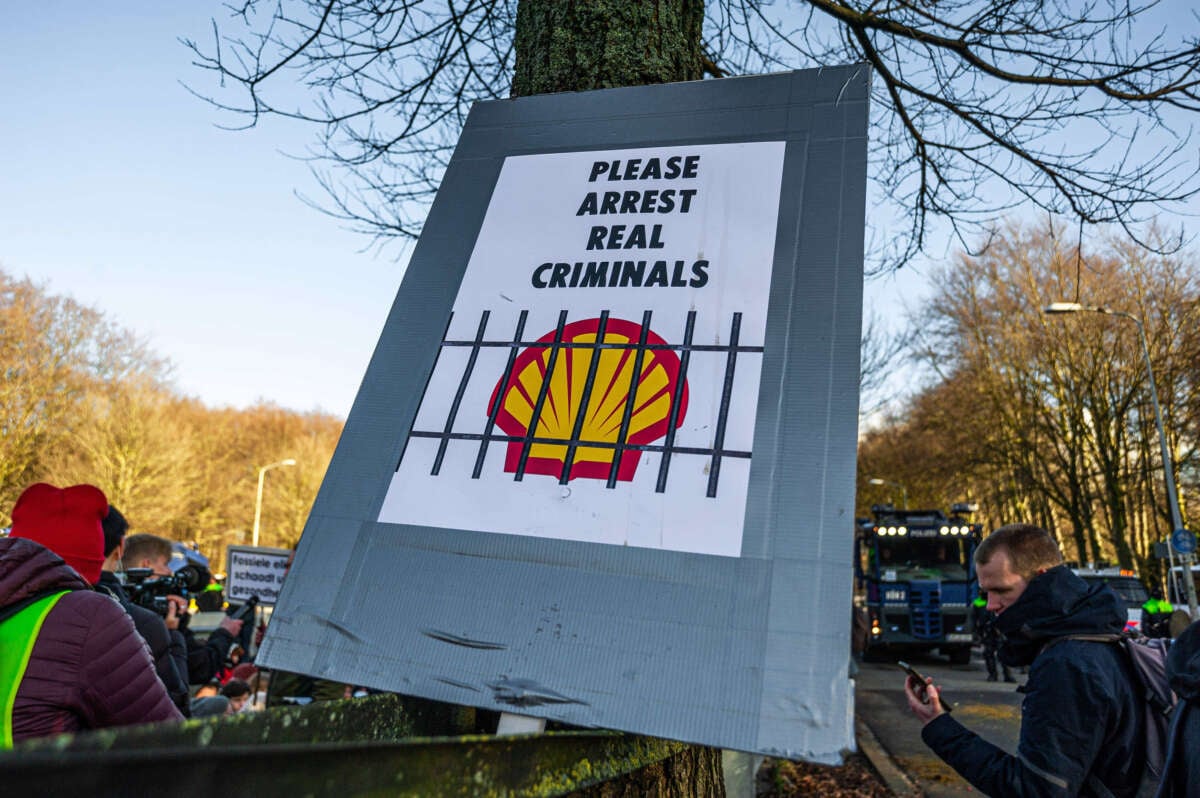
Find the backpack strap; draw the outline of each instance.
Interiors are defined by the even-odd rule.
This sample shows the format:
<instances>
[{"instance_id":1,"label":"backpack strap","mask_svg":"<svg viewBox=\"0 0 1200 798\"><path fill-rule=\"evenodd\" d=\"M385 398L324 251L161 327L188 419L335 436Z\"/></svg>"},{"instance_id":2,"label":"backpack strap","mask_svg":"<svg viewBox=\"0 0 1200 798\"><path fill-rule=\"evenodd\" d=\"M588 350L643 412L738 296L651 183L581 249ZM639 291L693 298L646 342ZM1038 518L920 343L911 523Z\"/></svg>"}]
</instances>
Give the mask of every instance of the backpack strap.
<instances>
[{"instance_id":1,"label":"backpack strap","mask_svg":"<svg viewBox=\"0 0 1200 798\"><path fill-rule=\"evenodd\" d=\"M1091 642L1112 643L1119 642L1126 637L1121 634L1082 634L1078 635L1067 635L1051 639L1042 647L1041 651L1043 652L1061 642L1068 640L1078 640Z\"/></svg>"},{"instance_id":2,"label":"backpack strap","mask_svg":"<svg viewBox=\"0 0 1200 798\"><path fill-rule=\"evenodd\" d=\"M0 609L0 623L17 614L33 604L49 596L58 594L62 591L55 589L43 591L27 597L22 600L1 608Z\"/></svg>"},{"instance_id":3,"label":"backpack strap","mask_svg":"<svg viewBox=\"0 0 1200 798\"><path fill-rule=\"evenodd\" d=\"M33 647L45 619L61 597L71 591L61 591L32 597L13 606L4 608L4 617L0 625L0 750L13 748L13 734L12 715L17 692L26 670Z\"/></svg>"},{"instance_id":4,"label":"backpack strap","mask_svg":"<svg viewBox=\"0 0 1200 798\"><path fill-rule=\"evenodd\" d=\"M1080 640L1089 642L1110 643L1116 643L1123 639L1123 635L1117 634L1098 634L1090 635L1084 634L1082 635L1068 635L1052 638L1041 647L1038 651L1038 656L1040 656L1048 650L1060 643L1067 640Z\"/></svg>"},{"instance_id":5,"label":"backpack strap","mask_svg":"<svg viewBox=\"0 0 1200 798\"><path fill-rule=\"evenodd\" d=\"M1070 635L1053 639L1042 648L1043 652L1063 640L1080 640L1093 642L1118 643L1123 651L1125 659L1130 665L1135 677L1135 686L1139 688L1143 696L1155 709L1163 714L1169 714L1175 707L1175 698L1167 683L1164 667L1166 649L1169 648L1169 643L1161 639L1149 638L1139 634L1120 634ZM1139 652L1148 654L1150 649L1155 649L1160 662L1156 673L1147 673L1147 668L1154 668Z\"/></svg>"}]
</instances>

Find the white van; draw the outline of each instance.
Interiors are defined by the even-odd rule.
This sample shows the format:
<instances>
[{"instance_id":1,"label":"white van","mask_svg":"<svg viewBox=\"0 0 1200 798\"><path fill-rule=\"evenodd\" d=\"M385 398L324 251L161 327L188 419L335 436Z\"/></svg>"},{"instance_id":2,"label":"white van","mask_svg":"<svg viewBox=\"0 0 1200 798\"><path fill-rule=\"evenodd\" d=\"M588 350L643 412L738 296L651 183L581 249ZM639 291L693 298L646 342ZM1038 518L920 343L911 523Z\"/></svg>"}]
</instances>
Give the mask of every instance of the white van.
<instances>
[{"instance_id":1,"label":"white van","mask_svg":"<svg viewBox=\"0 0 1200 798\"><path fill-rule=\"evenodd\" d=\"M1141 631L1142 606L1150 597L1149 591L1133 571L1116 568L1073 568L1072 571L1090 584L1098 582L1107 584L1117 595L1127 609L1126 631Z\"/></svg>"}]
</instances>

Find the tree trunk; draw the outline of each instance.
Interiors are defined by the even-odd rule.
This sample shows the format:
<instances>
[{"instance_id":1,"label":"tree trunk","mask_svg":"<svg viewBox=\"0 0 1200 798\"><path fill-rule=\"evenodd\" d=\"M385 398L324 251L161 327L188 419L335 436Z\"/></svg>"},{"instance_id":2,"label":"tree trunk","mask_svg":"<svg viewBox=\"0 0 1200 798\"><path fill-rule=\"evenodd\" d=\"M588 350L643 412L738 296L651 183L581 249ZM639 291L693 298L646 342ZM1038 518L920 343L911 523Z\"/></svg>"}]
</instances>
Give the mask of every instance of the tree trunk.
<instances>
[{"instance_id":1,"label":"tree trunk","mask_svg":"<svg viewBox=\"0 0 1200 798\"><path fill-rule=\"evenodd\" d=\"M703 0L647 0L638 3L625 0L521 0L518 6L515 37L515 63L511 94L517 96L696 80L703 76L701 39Z\"/></svg>"},{"instance_id":2,"label":"tree trunk","mask_svg":"<svg viewBox=\"0 0 1200 798\"><path fill-rule=\"evenodd\" d=\"M725 798L721 754L721 750L694 746L664 760L632 773L571 793L571 798Z\"/></svg>"},{"instance_id":3,"label":"tree trunk","mask_svg":"<svg viewBox=\"0 0 1200 798\"><path fill-rule=\"evenodd\" d=\"M696 80L703 78L701 37L704 3L700 0L522 0L518 6L515 36L515 63L511 95L517 96ZM696 746L683 751L662 765L644 770L587 794L598 796L724 796L720 750Z\"/></svg>"}]
</instances>

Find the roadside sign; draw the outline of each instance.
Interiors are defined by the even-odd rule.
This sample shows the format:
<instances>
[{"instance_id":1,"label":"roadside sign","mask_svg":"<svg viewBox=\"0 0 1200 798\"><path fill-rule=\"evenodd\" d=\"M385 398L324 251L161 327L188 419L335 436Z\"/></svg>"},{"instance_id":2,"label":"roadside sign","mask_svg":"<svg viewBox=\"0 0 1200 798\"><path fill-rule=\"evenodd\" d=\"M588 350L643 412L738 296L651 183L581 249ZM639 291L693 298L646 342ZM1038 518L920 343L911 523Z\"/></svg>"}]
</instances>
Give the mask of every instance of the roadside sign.
<instances>
[{"instance_id":1,"label":"roadside sign","mask_svg":"<svg viewBox=\"0 0 1200 798\"><path fill-rule=\"evenodd\" d=\"M271 606L276 603L287 567L287 562L292 552L287 549L230 545L227 549L226 568L227 574L224 588L226 601L235 602L244 602L254 595L258 596L260 605Z\"/></svg>"},{"instance_id":2,"label":"roadside sign","mask_svg":"<svg viewBox=\"0 0 1200 798\"><path fill-rule=\"evenodd\" d=\"M1196 551L1197 545L1197 539L1195 534L1188 530L1184 529L1177 529L1172 534L1171 543L1176 552L1183 554L1190 554Z\"/></svg>"}]
</instances>

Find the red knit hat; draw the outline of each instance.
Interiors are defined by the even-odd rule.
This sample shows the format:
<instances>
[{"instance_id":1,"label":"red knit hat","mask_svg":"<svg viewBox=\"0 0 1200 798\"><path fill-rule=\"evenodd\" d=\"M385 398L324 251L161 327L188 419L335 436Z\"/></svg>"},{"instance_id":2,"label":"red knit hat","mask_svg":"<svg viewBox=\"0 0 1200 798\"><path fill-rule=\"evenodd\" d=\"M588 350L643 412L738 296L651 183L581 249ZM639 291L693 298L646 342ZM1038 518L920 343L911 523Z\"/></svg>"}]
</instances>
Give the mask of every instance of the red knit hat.
<instances>
[{"instance_id":1,"label":"red knit hat","mask_svg":"<svg viewBox=\"0 0 1200 798\"><path fill-rule=\"evenodd\" d=\"M46 483L37 483L26 489L18 499L12 513L11 537L29 539L46 547L62 558L90 584L95 584L99 581L104 560L104 540L102 521L108 511L108 501L101 490L91 485L77 485L62 489Z\"/></svg>"}]
</instances>

